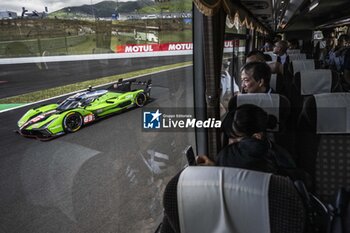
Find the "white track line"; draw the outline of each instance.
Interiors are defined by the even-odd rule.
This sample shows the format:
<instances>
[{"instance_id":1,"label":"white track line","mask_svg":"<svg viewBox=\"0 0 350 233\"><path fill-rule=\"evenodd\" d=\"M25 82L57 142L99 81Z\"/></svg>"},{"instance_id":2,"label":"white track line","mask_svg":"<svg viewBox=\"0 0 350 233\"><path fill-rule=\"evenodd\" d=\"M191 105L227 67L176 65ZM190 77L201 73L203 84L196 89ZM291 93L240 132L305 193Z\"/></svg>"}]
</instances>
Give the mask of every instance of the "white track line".
<instances>
[{"instance_id":1,"label":"white track line","mask_svg":"<svg viewBox=\"0 0 350 233\"><path fill-rule=\"evenodd\" d=\"M0 59L0 65L18 64L33 63L57 62L72 61L92 60L113 59L137 58L146 57L159 57L168 56L187 55L191 55L193 50L183 50L181 51L160 51L154 52L132 53L113 53L99 54L77 55L73 55L51 56L31 57L9 58L4 58Z\"/></svg>"}]
</instances>

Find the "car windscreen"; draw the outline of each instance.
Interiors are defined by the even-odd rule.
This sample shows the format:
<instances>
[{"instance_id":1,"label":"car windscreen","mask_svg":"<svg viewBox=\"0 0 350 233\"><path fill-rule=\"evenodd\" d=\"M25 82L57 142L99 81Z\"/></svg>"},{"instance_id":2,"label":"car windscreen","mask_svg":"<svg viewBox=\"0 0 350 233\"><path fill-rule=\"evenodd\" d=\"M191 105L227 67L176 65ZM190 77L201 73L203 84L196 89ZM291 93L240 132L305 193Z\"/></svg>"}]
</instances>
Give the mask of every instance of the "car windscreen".
<instances>
[{"instance_id":1,"label":"car windscreen","mask_svg":"<svg viewBox=\"0 0 350 233\"><path fill-rule=\"evenodd\" d=\"M68 99L64 101L58 106L57 110L58 109L59 110L64 110L80 107L81 105L81 104L80 100L74 99Z\"/></svg>"}]
</instances>

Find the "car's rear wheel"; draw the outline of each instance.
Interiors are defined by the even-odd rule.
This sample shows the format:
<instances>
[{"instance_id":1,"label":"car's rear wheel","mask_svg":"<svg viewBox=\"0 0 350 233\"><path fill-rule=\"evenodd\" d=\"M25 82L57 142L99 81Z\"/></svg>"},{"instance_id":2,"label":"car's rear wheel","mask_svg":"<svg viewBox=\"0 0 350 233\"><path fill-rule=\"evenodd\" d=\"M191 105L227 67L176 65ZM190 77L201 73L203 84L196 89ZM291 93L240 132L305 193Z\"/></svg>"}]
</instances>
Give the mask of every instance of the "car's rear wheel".
<instances>
[{"instance_id":1,"label":"car's rear wheel","mask_svg":"<svg viewBox=\"0 0 350 233\"><path fill-rule=\"evenodd\" d=\"M80 114L75 112L71 112L66 115L63 121L63 126L65 131L69 133L78 131L81 127L83 123L83 119L81 115Z\"/></svg>"},{"instance_id":2,"label":"car's rear wheel","mask_svg":"<svg viewBox=\"0 0 350 233\"><path fill-rule=\"evenodd\" d=\"M147 100L147 95L146 97L145 93L141 92L142 93L137 94L135 101L136 106L140 107L144 106Z\"/></svg>"}]
</instances>

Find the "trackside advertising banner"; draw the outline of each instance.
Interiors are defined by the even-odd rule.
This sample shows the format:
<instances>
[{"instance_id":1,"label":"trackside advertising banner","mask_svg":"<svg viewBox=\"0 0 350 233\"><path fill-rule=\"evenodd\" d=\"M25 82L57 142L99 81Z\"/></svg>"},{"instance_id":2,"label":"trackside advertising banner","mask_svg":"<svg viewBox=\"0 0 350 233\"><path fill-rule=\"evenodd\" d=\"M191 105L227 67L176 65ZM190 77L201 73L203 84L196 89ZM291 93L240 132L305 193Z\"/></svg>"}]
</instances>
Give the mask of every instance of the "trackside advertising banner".
<instances>
[{"instance_id":1,"label":"trackside advertising banner","mask_svg":"<svg viewBox=\"0 0 350 233\"><path fill-rule=\"evenodd\" d=\"M193 44L188 42L189 43L175 43L155 44L133 44L116 46L117 53L134 53L147 52L168 51L175 51L192 50L193 48Z\"/></svg>"},{"instance_id":2,"label":"trackside advertising banner","mask_svg":"<svg viewBox=\"0 0 350 233\"><path fill-rule=\"evenodd\" d=\"M185 42L181 43L175 43L153 44L136 44L120 45L116 46L116 53L135 53L152 52L165 51L163 52L176 51L180 51L193 50L193 46L192 42ZM225 41L224 44L224 48L227 49L240 46L239 45L239 41L238 40L235 40L231 41Z\"/></svg>"}]
</instances>

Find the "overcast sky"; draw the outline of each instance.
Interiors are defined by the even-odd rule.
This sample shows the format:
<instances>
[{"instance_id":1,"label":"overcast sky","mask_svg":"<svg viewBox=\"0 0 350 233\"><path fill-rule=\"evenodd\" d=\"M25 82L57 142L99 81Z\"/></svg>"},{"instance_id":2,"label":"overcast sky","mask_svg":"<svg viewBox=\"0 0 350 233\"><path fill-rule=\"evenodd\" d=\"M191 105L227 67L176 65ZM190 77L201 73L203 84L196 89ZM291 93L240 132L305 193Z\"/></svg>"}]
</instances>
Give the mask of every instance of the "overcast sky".
<instances>
[{"instance_id":1,"label":"overcast sky","mask_svg":"<svg viewBox=\"0 0 350 233\"><path fill-rule=\"evenodd\" d=\"M30 12L34 10L41 12L45 10L45 6L49 7L48 8L49 13L63 8L69 6L80 6L86 4L90 5L90 3L95 4L104 0L1 0L0 5L0 11L8 10L11 11L17 12L17 14L21 14L22 10L22 7L24 7ZM128 0L117 0L120 2L124 1L123 2Z\"/></svg>"}]
</instances>

